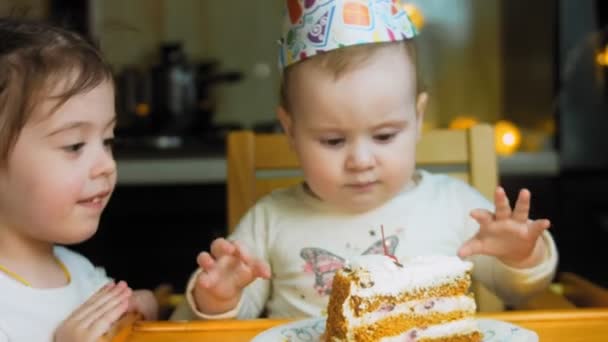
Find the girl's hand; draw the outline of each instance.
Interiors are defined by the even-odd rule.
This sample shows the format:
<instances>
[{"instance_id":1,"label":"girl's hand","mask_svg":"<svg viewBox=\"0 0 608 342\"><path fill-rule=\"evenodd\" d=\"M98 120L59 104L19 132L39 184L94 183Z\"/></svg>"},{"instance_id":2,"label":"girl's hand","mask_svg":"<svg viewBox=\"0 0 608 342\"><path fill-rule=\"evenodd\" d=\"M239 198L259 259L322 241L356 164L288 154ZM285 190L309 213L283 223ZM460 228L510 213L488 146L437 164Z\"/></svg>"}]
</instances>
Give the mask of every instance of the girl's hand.
<instances>
[{"instance_id":1,"label":"girl's hand","mask_svg":"<svg viewBox=\"0 0 608 342\"><path fill-rule=\"evenodd\" d=\"M128 311L134 311L142 314L145 320L154 320L158 319L159 310L158 305L156 298L153 293L149 290L134 290L129 303L129 307Z\"/></svg>"},{"instance_id":2,"label":"girl's hand","mask_svg":"<svg viewBox=\"0 0 608 342\"><path fill-rule=\"evenodd\" d=\"M461 258L476 254L483 254L497 257L506 265L517 268L526 268L535 266L542 262L547 248L540 235L550 226L550 221L546 219L530 220L528 216L529 212L531 193L525 189L521 190L513 210L512 211L503 188L498 187L495 194L496 213L492 213L486 210L478 209L472 211L471 215L480 225L479 232L472 238L461 246L458 253Z\"/></svg>"},{"instance_id":3,"label":"girl's hand","mask_svg":"<svg viewBox=\"0 0 608 342\"><path fill-rule=\"evenodd\" d=\"M117 320L127 311L128 305L132 292L125 282L120 281L119 284L109 283L92 296L72 313L55 331L54 342L95 342L106 333Z\"/></svg>"},{"instance_id":4,"label":"girl's hand","mask_svg":"<svg viewBox=\"0 0 608 342\"><path fill-rule=\"evenodd\" d=\"M252 257L243 245L220 238L213 241L211 248L211 254L203 251L197 258L197 262L202 270L196 281L193 294L198 309L205 314L219 314L235 308L239 301L243 289L257 278L270 278L270 268L268 264Z\"/></svg>"}]
</instances>

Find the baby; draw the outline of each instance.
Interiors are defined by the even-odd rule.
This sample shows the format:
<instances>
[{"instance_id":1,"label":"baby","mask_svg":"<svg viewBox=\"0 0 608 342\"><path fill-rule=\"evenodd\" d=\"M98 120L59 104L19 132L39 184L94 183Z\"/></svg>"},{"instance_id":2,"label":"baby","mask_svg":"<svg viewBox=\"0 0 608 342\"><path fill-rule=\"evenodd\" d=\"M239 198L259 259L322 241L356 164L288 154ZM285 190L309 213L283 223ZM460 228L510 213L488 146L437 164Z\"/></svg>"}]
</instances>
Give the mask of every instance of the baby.
<instances>
[{"instance_id":1,"label":"baby","mask_svg":"<svg viewBox=\"0 0 608 342\"><path fill-rule=\"evenodd\" d=\"M548 231L549 220L529 220L530 192L522 189L513 209L501 187L496 190L494 205L465 183L445 176L417 169L415 163L416 144L419 139L428 97L418 85L414 26L396 1L385 0L361 1L335 0L299 1L287 1L286 28L281 45L282 86L278 117L303 170L304 182L294 187L278 190L263 198L246 214L229 238L214 240L209 252L202 252L197 259L200 268L190 279L187 294L190 318L254 318L263 314L272 317L321 316L326 308L334 273L349 258L361 254L384 253L379 228L384 226L388 251L401 260L420 255L436 254L469 257L475 263L474 276L509 303L515 303L547 287L556 269L557 251Z\"/></svg>"}]
</instances>

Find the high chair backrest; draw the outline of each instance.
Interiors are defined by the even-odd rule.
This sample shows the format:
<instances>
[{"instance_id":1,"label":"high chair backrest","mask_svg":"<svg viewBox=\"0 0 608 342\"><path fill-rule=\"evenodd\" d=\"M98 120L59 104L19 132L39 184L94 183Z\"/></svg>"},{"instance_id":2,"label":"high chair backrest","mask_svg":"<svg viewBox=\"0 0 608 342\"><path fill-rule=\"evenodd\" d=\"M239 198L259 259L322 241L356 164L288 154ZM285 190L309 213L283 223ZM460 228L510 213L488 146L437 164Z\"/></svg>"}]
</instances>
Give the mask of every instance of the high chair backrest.
<instances>
[{"instance_id":1,"label":"high chair backrest","mask_svg":"<svg viewBox=\"0 0 608 342\"><path fill-rule=\"evenodd\" d=\"M248 209L259 199L275 189L296 184L303 179L298 171L299 163L284 134L255 134L251 131L235 131L228 134L227 149L227 190L228 228L231 232ZM497 182L497 168L493 130L491 126L483 124L464 130L434 130L424 133L417 146L416 163L417 167L448 174L467 182L492 201Z\"/></svg>"},{"instance_id":2,"label":"high chair backrest","mask_svg":"<svg viewBox=\"0 0 608 342\"><path fill-rule=\"evenodd\" d=\"M251 131L235 131L228 134L227 149L227 195L228 229L231 233L244 214L259 199L275 189L296 184L302 180L298 167L299 163L284 134L255 134ZM417 146L416 167L448 174L469 183L491 201L497 185L497 168L493 128L489 125L483 124L464 130L434 130L424 133ZM501 311L503 306L499 299L479 284L474 283L474 289L480 311Z\"/></svg>"}]
</instances>

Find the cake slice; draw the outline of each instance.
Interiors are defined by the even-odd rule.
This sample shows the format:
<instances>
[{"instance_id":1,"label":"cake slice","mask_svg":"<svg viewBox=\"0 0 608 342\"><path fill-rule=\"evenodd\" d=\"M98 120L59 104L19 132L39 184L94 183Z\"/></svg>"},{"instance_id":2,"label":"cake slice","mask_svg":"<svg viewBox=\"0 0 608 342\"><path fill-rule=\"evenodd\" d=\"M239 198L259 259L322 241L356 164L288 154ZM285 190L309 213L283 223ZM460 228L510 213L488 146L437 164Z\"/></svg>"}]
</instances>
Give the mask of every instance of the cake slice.
<instances>
[{"instance_id":1,"label":"cake slice","mask_svg":"<svg viewBox=\"0 0 608 342\"><path fill-rule=\"evenodd\" d=\"M325 336L326 342L351 341L365 342L370 341L417 341L424 342L481 341L481 335L474 318L476 307L475 302L469 291L471 280L472 263L462 260L457 257L437 256L417 257L402 264L384 255L364 255L351 260L345 267L337 272L334 278L329 302Z\"/></svg>"}]
</instances>

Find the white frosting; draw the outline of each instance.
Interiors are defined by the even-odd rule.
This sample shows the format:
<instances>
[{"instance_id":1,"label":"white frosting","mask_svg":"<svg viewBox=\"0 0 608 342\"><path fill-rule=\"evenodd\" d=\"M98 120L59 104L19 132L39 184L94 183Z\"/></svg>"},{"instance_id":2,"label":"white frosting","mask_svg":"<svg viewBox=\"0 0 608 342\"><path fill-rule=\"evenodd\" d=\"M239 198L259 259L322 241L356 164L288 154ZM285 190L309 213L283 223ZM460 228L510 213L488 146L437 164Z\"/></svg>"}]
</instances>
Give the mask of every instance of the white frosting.
<instances>
[{"instance_id":1,"label":"white frosting","mask_svg":"<svg viewBox=\"0 0 608 342\"><path fill-rule=\"evenodd\" d=\"M470 315L475 314L476 307L474 299L468 296L462 295L461 296L447 297L422 300L410 301L397 305L389 311L376 310L378 311L368 313L360 317L355 317L353 312L350 310L348 305L343 305L343 310L345 318L348 322L349 326L354 327L371 324L390 315L394 315L404 313L411 313L419 315L424 315L434 313L446 313L458 311L465 312Z\"/></svg>"},{"instance_id":2,"label":"white frosting","mask_svg":"<svg viewBox=\"0 0 608 342\"><path fill-rule=\"evenodd\" d=\"M410 341L412 342L424 338L436 338L448 336L469 334L476 331L479 331L476 320L472 318L463 319L443 324L430 326L426 329L413 329L397 336L386 337L379 340L382 342L406 342ZM411 331L415 330L415 332Z\"/></svg>"},{"instance_id":3,"label":"white frosting","mask_svg":"<svg viewBox=\"0 0 608 342\"><path fill-rule=\"evenodd\" d=\"M351 259L349 263L353 272L362 271L367 271L374 285L366 288L355 286L351 289L351 295L363 297L377 295L396 295L402 292L439 286L443 284L449 283L471 271L473 266L471 262L464 261L455 256L422 256L401 262L403 267L397 266L392 259L384 255L363 255Z\"/></svg>"}]
</instances>

